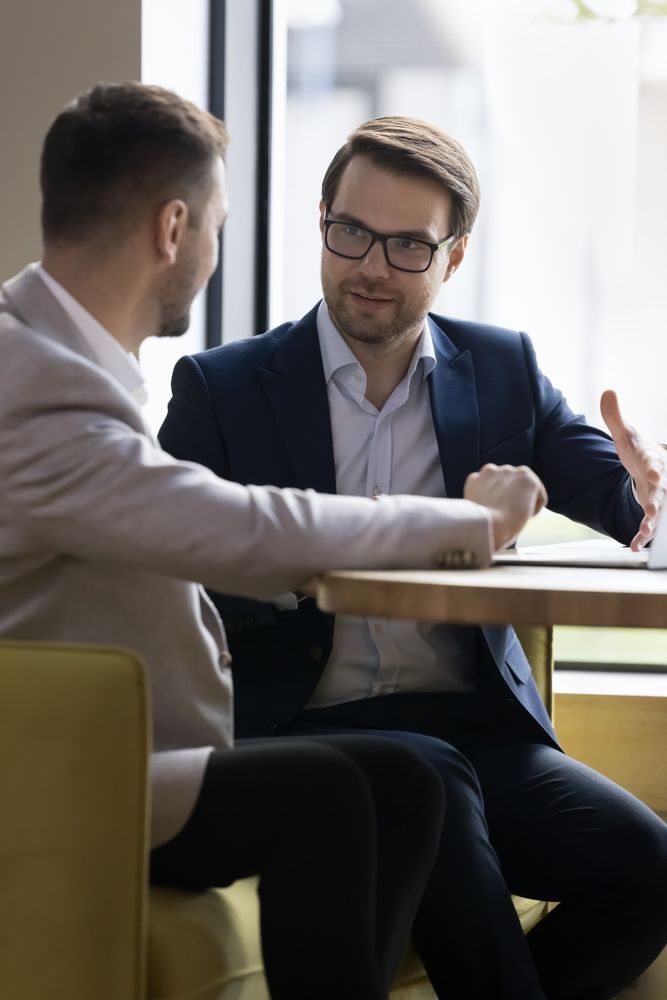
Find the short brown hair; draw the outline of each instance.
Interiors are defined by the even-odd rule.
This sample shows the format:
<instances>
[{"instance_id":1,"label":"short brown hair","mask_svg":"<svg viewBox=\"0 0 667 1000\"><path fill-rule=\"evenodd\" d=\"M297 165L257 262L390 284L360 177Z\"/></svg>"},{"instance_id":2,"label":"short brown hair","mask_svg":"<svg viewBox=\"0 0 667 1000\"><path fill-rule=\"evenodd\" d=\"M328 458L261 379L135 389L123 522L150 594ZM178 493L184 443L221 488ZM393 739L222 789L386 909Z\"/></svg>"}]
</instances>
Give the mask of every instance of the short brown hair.
<instances>
[{"instance_id":1,"label":"short brown hair","mask_svg":"<svg viewBox=\"0 0 667 1000\"><path fill-rule=\"evenodd\" d=\"M187 202L194 222L210 191L212 168L216 158L224 157L228 137L223 122L170 91L134 82L119 83L101 83L76 98L55 119L46 136L41 157L42 229L45 242L69 242L91 237L132 221L138 211L176 197Z\"/></svg>"},{"instance_id":2,"label":"short brown hair","mask_svg":"<svg viewBox=\"0 0 667 1000\"><path fill-rule=\"evenodd\" d=\"M466 151L459 142L430 123L409 117L387 116L368 121L355 129L335 155L324 176L322 187L322 199L327 206L331 205L335 197L342 173L352 158L357 155L367 156L377 165L395 173L429 177L441 183L450 193L453 207L452 232L459 237L471 232L478 210L480 197L479 183L475 169Z\"/></svg>"}]
</instances>

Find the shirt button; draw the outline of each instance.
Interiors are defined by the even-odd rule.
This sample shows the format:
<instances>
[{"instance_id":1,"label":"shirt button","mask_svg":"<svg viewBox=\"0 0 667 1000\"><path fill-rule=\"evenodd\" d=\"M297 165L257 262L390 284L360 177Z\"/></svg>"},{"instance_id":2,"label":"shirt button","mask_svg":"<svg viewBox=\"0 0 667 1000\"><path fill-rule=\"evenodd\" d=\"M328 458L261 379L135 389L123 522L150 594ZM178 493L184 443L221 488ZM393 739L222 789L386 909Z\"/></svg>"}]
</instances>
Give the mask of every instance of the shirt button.
<instances>
[{"instance_id":1,"label":"shirt button","mask_svg":"<svg viewBox=\"0 0 667 1000\"><path fill-rule=\"evenodd\" d=\"M308 654L309 658L313 660L318 661L322 659L324 654L321 646L315 645L309 649Z\"/></svg>"},{"instance_id":2,"label":"shirt button","mask_svg":"<svg viewBox=\"0 0 667 1000\"><path fill-rule=\"evenodd\" d=\"M220 654L219 659L219 664L224 667L230 667L233 661L231 654L227 651L225 651Z\"/></svg>"},{"instance_id":3,"label":"shirt button","mask_svg":"<svg viewBox=\"0 0 667 1000\"><path fill-rule=\"evenodd\" d=\"M355 380L358 382L362 381L362 377L363 378L361 373L357 371L354 376Z\"/></svg>"},{"instance_id":4,"label":"shirt button","mask_svg":"<svg viewBox=\"0 0 667 1000\"><path fill-rule=\"evenodd\" d=\"M375 623L374 625L374 629L377 634L380 634L384 632L384 630L383 626L379 623Z\"/></svg>"}]
</instances>

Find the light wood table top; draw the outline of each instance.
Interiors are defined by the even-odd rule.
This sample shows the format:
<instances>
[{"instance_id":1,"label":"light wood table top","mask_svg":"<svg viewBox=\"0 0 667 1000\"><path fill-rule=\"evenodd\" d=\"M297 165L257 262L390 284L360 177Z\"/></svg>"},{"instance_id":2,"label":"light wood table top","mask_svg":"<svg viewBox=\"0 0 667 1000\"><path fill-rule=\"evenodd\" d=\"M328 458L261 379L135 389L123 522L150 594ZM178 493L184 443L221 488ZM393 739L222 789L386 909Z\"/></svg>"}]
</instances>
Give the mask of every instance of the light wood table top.
<instances>
[{"instance_id":1,"label":"light wood table top","mask_svg":"<svg viewBox=\"0 0 667 1000\"><path fill-rule=\"evenodd\" d=\"M479 570L332 571L317 577L317 605L324 611L356 615L403 618L464 624L523 624L667 628L667 571L651 571L644 569L605 569L499 565Z\"/></svg>"}]
</instances>

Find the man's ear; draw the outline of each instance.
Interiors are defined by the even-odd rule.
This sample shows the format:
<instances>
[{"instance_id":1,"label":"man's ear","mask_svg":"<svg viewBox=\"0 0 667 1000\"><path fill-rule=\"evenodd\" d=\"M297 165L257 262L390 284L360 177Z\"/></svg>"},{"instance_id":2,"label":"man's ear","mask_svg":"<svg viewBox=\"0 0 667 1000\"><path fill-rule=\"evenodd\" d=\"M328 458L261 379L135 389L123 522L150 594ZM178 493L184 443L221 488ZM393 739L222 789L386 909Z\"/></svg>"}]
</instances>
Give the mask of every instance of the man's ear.
<instances>
[{"instance_id":1,"label":"man's ear","mask_svg":"<svg viewBox=\"0 0 667 1000\"><path fill-rule=\"evenodd\" d=\"M450 253L447 267L443 280L444 283L449 279L462 263L466 252L469 240L469 235L465 235L458 239Z\"/></svg>"},{"instance_id":2,"label":"man's ear","mask_svg":"<svg viewBox=\"0 0 667 1000\"><path fill-rule=\"evenodd\" d=\"M179 199L173 199L161 205L156 222L156 249L163 262L170 265L175 263L178 251L188 224L189 213L187 204Z\"/></svg>"},{"instance_id":3,"label":"man's ear","mask_svg":"<svg viewBox=\"0 0 667 1000\"><path fill-rule=\"evenodd\" d=\"M326 213L327 205L322 199L319 204L319 228L321 233L325 232L324 231L324 220Z\"/></svg>"}]
</instances>

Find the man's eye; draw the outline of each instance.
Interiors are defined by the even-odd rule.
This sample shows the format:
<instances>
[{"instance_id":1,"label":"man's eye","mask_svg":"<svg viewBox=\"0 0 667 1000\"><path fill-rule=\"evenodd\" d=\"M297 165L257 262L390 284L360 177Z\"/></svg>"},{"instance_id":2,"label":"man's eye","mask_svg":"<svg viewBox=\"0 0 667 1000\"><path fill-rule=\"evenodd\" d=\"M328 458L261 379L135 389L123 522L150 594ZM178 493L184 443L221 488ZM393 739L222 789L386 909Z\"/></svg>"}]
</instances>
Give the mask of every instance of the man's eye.
<instances>
[{"instance_id":1,"label":"man's eye","mask_svg":"<svg viewBox=\"0 0 667 1000\"><path fill-rule=\"evenodd\" d=\"M350 224L346 224L343 228L344 235L351 238L357 238L360 236L365 234L365 231L356 226Z\"/></svg>"},{"instance_id":2,"label":"man's eye","mask_svg":"<svg viewBox=\"0 0 667 1000\"><path fill-rule=\"evenodd\" d=\"M396 243L398 249L405 250L417 250L423 248L423 244L417 241L407 238L397 238Z\"/></svg>"}]
</instances>

